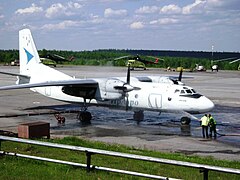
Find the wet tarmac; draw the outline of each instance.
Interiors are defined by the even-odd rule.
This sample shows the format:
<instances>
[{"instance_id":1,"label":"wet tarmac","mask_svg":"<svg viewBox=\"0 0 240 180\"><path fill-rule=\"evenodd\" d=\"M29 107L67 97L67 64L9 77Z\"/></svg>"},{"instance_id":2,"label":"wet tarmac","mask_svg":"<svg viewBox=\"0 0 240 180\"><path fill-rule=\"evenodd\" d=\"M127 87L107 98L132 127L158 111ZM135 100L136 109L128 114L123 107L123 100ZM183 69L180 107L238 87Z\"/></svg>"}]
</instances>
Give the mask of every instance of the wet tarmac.
<instances>
[{"instance_id":1,"label":"wet tarmac","mask_svg":"<svg viewBox=\"0 0 240 180\"><path fill-rule=\"evenodd\" d=\"M240 160L240 83L239 79L240 72L221 72L217 73L184 73L191 78L183 80L187 85L191 86L196 90L210 98L215 104L215 108L211 113L217 121L217 128L218 136L217 140L209 139L203 139L201 136L201 128L198 120L203 114L194 115L190 126L182 126L179 120L182 116L187 116L184 112L176 114L170 113L144 112L144 120L139 122L133 120L133 112L129 111L122 111L99 107L89 107L89 111L92 113L93 119L90 124L83 124L76 119L76 113L79 109L78 105L73 105L49 99L33 92L25 90L1 91L0 96L0 129L8 131L16 132L18 124L27 122L40 120L50 122L52 137L62 137L68 135L73 135L88 139L112 143L117 143L142 148L170 152L179 152L192 155L211 156L219 159ZM84 74L88 77L104 77L106 71L113 76L126 76L126 68L106 67L95 67L81 66L79 67L59 67L57 69L73 76L80 77L79 74ZM151 75L162 74L169 75L169 73L162 70L152 69L145 71L135 71L131 74L137 76L146 74ZM0 75L1 80L0 85L8 85L15 82L15 78L11 76ZM57 111L62 112L61 115L65 117L66 121L64 125L58 124L53 114ZM1 71L14 72L18 72L17 67L0 67ZM176 76L177 72L169 72Z\"/></svg>"}]
</instances>

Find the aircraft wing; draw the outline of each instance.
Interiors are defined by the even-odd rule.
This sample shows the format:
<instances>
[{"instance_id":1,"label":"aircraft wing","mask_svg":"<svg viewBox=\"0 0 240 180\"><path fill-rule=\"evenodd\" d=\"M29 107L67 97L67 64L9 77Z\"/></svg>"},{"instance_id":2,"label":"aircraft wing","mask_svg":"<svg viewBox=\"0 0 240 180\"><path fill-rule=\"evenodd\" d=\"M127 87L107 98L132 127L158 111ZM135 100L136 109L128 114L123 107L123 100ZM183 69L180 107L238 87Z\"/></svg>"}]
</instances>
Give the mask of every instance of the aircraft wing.
<instances>
[{"instance_id":1,"label":"aircraft wing","mask_svg":"<svg viewBox=\"0 0 240 180\"><path fill-rule=\"evenodd\" d=\"M36 83L29 83L16 85L4 86L0 87L0 90L10 90L17 89L32 88L39 87L56 86L76 86L80 88L81 87L91 87L96 88L98 86L98 82L94 81L95 80L79 79L75 79L73 80L69 80L55 81L51 81Z\"/></svg>"}]
</instances>

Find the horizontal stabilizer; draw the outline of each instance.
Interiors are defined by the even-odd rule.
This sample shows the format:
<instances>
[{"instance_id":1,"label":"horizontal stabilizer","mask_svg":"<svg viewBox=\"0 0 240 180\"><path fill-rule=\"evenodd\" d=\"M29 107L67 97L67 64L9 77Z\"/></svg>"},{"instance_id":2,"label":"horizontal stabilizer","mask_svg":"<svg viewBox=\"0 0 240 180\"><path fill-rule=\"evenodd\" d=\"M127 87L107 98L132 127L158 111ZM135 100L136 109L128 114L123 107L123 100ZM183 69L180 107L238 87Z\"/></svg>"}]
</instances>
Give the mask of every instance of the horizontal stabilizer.
<instances>
[{"instance_id":1,"label":"horizontal stabilizer","mask_svg":"<svg viewBox=\"0 0 240 180\"><path fill-rule=\"evenodd\" d=\"M12 73L0 71L0 74L4 74L13 76L17 76L26 78L30 78L30 76L20 74L14 73Z\"/></svg>"}]
</instances>

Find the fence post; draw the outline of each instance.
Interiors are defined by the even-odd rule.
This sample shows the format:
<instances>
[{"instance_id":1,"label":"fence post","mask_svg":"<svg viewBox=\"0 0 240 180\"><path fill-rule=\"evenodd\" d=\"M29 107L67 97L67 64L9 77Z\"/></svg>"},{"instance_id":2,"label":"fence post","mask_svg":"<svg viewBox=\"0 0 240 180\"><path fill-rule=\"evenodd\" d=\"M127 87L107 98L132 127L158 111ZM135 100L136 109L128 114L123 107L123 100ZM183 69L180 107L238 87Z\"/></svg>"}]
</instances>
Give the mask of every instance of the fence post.
<instances>
[{"instance_id":1,"label":"fence post","mask_svg":"<svg viewBox=\"0 0 240 180\"><path fill-rule=\"evenodd\" d=\"M91 156L93 153L86 151L87 161L87 172L90 172L91 170Z\"/></svg>"},{"instance_id":2,"label":"fence post","mask_svg":"<svg viewBox=\"0 0 240 180\"><path fill-rule=\"evenodd\" d=\"M200 173L203 173L203 180L208 180L208 171L210 170L203 168L201 170L200 168Z\"/></svg>"}]
</instances>

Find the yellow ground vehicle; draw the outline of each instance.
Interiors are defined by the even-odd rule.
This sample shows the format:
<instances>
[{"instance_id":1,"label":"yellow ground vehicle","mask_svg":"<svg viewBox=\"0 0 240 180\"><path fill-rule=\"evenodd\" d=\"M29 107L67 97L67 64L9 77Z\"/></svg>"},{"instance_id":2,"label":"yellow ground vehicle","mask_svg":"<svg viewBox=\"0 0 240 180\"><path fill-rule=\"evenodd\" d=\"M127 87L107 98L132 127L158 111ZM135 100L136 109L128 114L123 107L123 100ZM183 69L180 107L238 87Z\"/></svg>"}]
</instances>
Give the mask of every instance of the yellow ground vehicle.
<instances>
[{"instance_id":1,"label":"yellow ground vehicle","mask_svg":"<svg viewBox=\"0 0 240 180\"><path fill-rule=\"evenodd\" d=\"M135 60L128 60L126 66L130 66L130 69L133 70L136 68L141 68L145 70L146 70L146 65L142 62Z\"/></svg>"},{"instance_id":2,"label":"yellow ground vehicle","mask_svg":"<svg viewBox=\"0 0 240 180\"><path fill-rule=\"evenodd\" d=\"M56 61L46 58L40 58L41 62L46 65L56 67L57 64Z\"/></svg>"}]
</instances>

